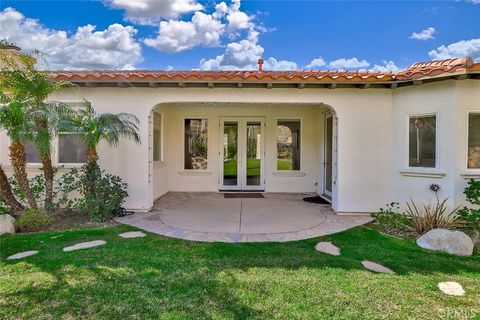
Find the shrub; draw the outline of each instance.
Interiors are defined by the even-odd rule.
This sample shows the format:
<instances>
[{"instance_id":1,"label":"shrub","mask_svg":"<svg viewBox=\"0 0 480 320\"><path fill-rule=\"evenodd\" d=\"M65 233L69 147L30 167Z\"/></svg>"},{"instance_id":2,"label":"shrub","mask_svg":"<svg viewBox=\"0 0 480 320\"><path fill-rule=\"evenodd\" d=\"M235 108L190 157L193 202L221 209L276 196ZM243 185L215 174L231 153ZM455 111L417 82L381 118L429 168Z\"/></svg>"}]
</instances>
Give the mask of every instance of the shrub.
<instances>
[{"instance_id":1,"label":"shrub","mask_svg":"<svg viewBox=\"0 0 480 320\"><path fill-rule=\"evenodd\" d=\"M373 216L380 227L383 231L389 234L399 234L408 233L412 231L411 221L408 216L400 212L399 203L397 202L392 202L386 205L386 208L381 208L378 212L373 214Z\"/></svg>"},{"instance_id":2,"label":"shrub","mask_svg":"<svg viewBox=\"0 0 480 320\"><path fill-rule=\"evenodd\" d=\"M456 215L458 208L452 210L447 212L448 208L446 204L447 198L440 202L436 192L436 204L432 205L431 203L425 204L419 208L412 198L407 204L406 214L410 217L414 229L417 234L422 234L436 228L452 229L457 225L458 219Z\"/></svg>"},{"instance_id":3,"label":"shrub","mask_svg":"<svg viewBox=\"0 0 480 320\"><path fill-rule=\"evenodd\" d=\"M15 222L15 227L17 231L23 232L27 232L38 231L49 225L53 222L53 218L44 211L37 209L28 209L23 213L19 217Z\"/></svg>"},{"instance_id":4,"label":"shrub","mask_svg":"<svg viewBox=\"0 0 480 320\"><path fill-rule=\"evenodd\" d=\"M473 229L480 230L480 209L476 208L469 208L465 206L458 211L459 220L462 226L467 229ZM470 179L464 191L467 201L471 204L476 206L480 205L480 181L472 179Z\"/></svg>"},{"instance_id":5,"label":"shrub","mask_svg":"<svg viewBox=\"0 0 480 320\"><path fill-rule=\"evenodd\" d=\"M124 212L123 203L128 195L127 190L127 184L123 182L120 177L107 173L99 168L97 164L92 163L84 165L80 170L74 169L62 176L62 188L59 192L61 196L59 201L66 207L84 213L88 214L93 222L101 222L109 220L116 216L121 216ZM72 197L72 193L78 190L79 197Z\"/></svg>"}]
</instances>

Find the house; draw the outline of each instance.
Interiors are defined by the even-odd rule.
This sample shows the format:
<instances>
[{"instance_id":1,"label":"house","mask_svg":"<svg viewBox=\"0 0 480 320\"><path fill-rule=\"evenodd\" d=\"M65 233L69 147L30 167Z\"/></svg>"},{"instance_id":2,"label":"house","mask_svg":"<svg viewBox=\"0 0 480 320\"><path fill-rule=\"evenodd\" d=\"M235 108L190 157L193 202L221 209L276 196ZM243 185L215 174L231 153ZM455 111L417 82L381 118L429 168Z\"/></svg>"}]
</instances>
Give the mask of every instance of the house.
<instances>
[{"instance_id":1,"label":"house","mask_svg":"<svg viewBox=\"0 0 480 320\"><path fill-rule=\"evenodd\" d=\"M462 193L468 178L480 177L480 63L474 63L470 57L418 63L400 72L336 71L265 71L260 60L258 70L234 71L53 71L50 76L59 80L67 80L78 85L53 95L50 99L75 104L88 99L98 112L129 112L140 118L141 145L123 140L118 148L99 146L100 166L123 178L130 185L126 208L137 211L149 211L156 199L170 191L200 192L239 191L254 191L299 193L316 192L330 201L334 211L340 214L375 211L392 201L404 202L411 197L423 201L433 198L428 186L434 183L441 186L440 197L448 197L449 206L461 205L465 200ZM54 157L57 164L67 167L81 165L85 160L82 145L60 133ZM38 170L39 165L31 146L26 146L30 171ZM1 135L1 160L4 165L8 162L7 136Z\"/></svg>"}]
</instances>

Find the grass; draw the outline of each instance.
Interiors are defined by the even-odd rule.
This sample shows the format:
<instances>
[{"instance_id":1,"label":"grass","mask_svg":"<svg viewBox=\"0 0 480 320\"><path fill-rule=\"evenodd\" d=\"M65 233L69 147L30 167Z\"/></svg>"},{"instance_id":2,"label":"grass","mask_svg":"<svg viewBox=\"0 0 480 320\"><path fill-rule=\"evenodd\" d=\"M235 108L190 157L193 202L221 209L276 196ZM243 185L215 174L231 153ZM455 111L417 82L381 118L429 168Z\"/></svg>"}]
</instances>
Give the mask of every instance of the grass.
<instances>
[{"instance_id":1,"label":"grass","mask_svg":"<svg viewBox=\"0 0 480 320\"><path fill-rule=\"evenodd\" d=\"M247 176L251 177L252 176L259 176L261 167L260 159L247 159ZM237 176L237 160L229 160L224 162L224 176ZM277 170L292 170L292 165L291 161L277 160Z\"/></svg>"},{"instance_id":2,"label":"grass","mask_svg":"<svg viewBox=\"0 0 480 320\"><path fill-rule=\"evenodd\" d=\"M412 240L385 236L374 230L362 227L326 237L287 243L233 244L188 242L149 234L145 238L121 239L117 234L134 228L120 226L88 230L0 236L0 319L281 319L434 319L465 315L471 318L480 317L480 256L458 257L426 251L416 246ZM459 281L468 293L462 297L446 296L438 290L437 283L443 281ZM64 253L61 248L79 242L98 239L108 241L105 246L80 251ZM341 257L334 257L316 252L313 247L319 240L331 241L342 249ZM364 270L360 262L365 259L375 261L395 270L397 275L377 274ZM6 256L31 249L40 250L38 255L16 261L5 261Z\"/></svg>"}]
</instances>

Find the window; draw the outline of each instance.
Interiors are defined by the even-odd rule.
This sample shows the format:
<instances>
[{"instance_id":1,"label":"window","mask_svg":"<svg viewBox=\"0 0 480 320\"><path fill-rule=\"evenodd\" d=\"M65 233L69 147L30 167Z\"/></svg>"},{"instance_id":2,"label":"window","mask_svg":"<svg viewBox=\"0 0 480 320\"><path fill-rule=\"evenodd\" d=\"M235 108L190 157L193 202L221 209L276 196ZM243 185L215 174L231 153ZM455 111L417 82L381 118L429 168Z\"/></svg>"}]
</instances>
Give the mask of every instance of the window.
<instances>
[{"instance_id":1,"label":"window","mask_svg":"<svg viewBox=\"0 0 480 320\"><path fill-rule=\"evenodd\" d=\"M157 161L158 162L163 161L162 146L162 115L158 113L154 112L153 115L153 161Z\"/></svg>"},{"instance_id":2,"label":"window","mask_svg":"<svg viewBox=\"0 0 480 320\"><path fill-rule=\"evenodd\" d=\"M184 152L184 169L206 170L208 164L207 160L208 148L208 141L207 137L208 133L208 119L185 119Z\"/></svg>"},{"instance_id":3,"label":"window","mask_svg":"<svg viewBox=\"0 0 480 320\"><path fill-rule=\"evenodd\" d=\"M467 168L472 169L480 169L480 113L470 113L468 117L468 153Z\"/></svg>"},{"instance_id":4,"label":"window","mask_svg":"<svg viewBox=\"0 0 480 320\"><path fill-rule=\"evenodd\" d=\"M86 146L84 142L75 134L64 133L60 133L58 138L59 140L59 148L58 150L59 156L58 163L86 163Z\"/></svg>"},{"instance_id":5,"label":"window","mask_svg":"<svg viewBox=\"0 0 480 320\"><path fill-rule=\"evenodd\" d=\"M436 168L436 123L437 119L436 115L423 115L419 116L409 116L409 167L415 167Z\"/></svg>"},{"instance_id":6,"label":"window","mask_svg":"<svg viewBox=\"0 0 480 320\"><path fill-rule=\"evenodd\" d=\"M31 141L27 141L25 144L25 148L26 162L29 164L36 164L41 163L40 155L38 151L34 145Z\"/></svg>"},{"instance_id":7,"label":"window","mask_svg":"<svg viewBox=\"0 0 480 320\"><path fill-rule=\"evenodd\" d=\"M300 120L278 120L277 125L277 170L300 170Z\"/></svg>"}]
</instances>

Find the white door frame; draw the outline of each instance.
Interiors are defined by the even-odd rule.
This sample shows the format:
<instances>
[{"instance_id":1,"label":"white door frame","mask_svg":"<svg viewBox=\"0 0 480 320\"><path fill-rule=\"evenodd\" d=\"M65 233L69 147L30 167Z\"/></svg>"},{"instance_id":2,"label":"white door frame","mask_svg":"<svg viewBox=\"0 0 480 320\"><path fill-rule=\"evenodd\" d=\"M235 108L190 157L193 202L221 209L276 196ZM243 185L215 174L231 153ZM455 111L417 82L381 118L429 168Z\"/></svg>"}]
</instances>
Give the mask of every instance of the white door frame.
<instances>
[{"instance_id":1,"label":"white door frame","mask_svg":"<svg viewBox=\"0 0 480 320\"><path fill-rule=\"evenodd\" d=\"M335 138L334 140L335 133L334 124L335 126L334 119L332 111L324 114L324 141L323 164L323 183L322 190L323 194L329 196L331 199L333 191L334 171L334 146ZM327 145L326 141L327 137L327 120L331 118L332 124L331 131L331 138L332 140L330 145L331 147L331 153L332 157L330 165L331 167L331 175L330 179L331 183L331 191L327 190Z\"/></svg>"},{"instance_id":2,"label":"white door frame","mask_svg":"<svg viewBox=\"0 0 480 320\"><path fill-rule=\"evenodd\" d=\"M263 117L220 117L220 149L219 156L220 154L219 190L223 191L232 190L232 191L239 190L265 190L265 184L265 118ZM261 157L260 162L260 185L247 185L247 140L246 136L247 132L247 122L260 122L261 126L260 149L260 153ZM237 185L224 185L224 126L225 122L238 122L237 153Z\"/></svg>"}]
</instances>

